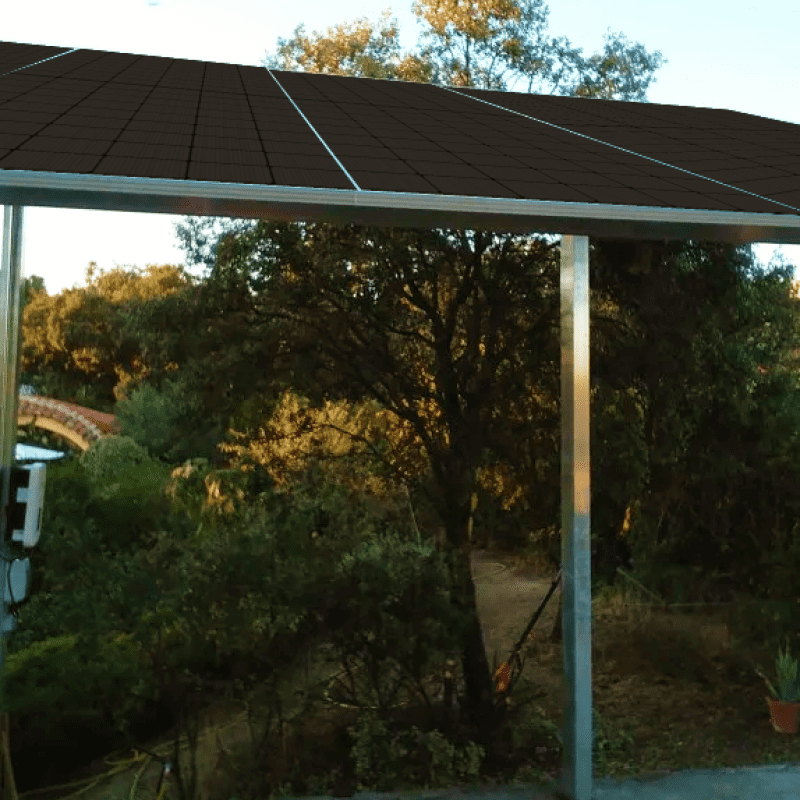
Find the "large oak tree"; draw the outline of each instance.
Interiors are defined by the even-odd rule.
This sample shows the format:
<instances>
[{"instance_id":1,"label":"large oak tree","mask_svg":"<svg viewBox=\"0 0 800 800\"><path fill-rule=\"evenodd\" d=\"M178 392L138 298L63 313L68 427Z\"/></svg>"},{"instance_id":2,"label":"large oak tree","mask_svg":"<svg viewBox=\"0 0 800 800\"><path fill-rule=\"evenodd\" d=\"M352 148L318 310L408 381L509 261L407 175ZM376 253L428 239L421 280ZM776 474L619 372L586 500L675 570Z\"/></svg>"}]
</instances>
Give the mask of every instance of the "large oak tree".
<instances>
[{"instance_id":1,"label":"large oak tree","mask_svg":"<svg viewBox=\"0 0 800 800\"><path fill-rule=\"evenodd\" d=\"M466 685L465 711L473 722L492 719L491 678L476 608L470 565L470 537L478 473L495 432L509 423L497 413L509 388L529 389L518 370L509 369L520 351L532 354L521 359L523 368L541 383L543 374L550 374L549 398L555 395L559 311L558 256L546 239L463 231L379 229L324 224L258 223L249 230L220 235L210 278L225 281L233 273L246 277L260 318L275 322L274 332L299 320L295 339L275 358L274 374L288 375L316 404L333 395L355 400L370 396L407 423L422 442L431 464L434 503L445 527L448 551L474 621L464 644L462 663ZM396 25L376 32L364 21L350 31L341 26L312 42L297 29L293 42L280 42L281 60L273 59L268 65L290 70L299 67L315 72L488 88L507 88L494 66L504 63L529 80L551 81L554 91L585 97L642 99L661 55L648 56L641 46L625 48L619 39L607 42L605 52L586 59L565 40L546 41L542 34L547 14L540 1L521 5L507 2L421 3L414 10L432 27L427 36L437 42L416 54L397 55ZM462 40L464 60L452 55L453 38ZM489 55L493 61L486 68L480 61Z\"/></svg>"}]
</instances>

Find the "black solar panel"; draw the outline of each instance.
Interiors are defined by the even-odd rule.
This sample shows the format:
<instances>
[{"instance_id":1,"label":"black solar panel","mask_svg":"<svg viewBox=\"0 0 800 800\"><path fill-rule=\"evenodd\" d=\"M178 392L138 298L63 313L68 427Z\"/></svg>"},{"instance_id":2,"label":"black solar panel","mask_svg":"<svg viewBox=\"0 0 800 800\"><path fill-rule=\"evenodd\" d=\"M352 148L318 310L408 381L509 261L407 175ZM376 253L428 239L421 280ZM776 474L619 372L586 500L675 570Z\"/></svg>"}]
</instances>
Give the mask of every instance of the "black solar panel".
<instances>
[{"instance_id":1,"label":"black solar panel","mask_svg":"<svg viewBox=\"0 0 800 800\"><path fill-rule=\"evenodd\" d=\"M250 66L0 42L0 170L353 190L779 214L797 214L800 209L800 126L724 110L439 87L427 84L282 71Z\"/></svg>"}]
</instances>

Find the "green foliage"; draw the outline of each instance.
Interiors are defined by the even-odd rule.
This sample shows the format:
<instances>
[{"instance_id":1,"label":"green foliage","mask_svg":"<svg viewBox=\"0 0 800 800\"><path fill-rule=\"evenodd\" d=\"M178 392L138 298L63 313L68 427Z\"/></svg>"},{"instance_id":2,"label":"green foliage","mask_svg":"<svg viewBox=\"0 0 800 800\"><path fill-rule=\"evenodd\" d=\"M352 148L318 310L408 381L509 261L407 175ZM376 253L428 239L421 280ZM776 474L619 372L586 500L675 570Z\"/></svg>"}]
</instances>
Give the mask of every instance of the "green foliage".
<instances>
[{"instance_id":1,"label":"green foliage","mask_svg":"<svg viewBox=\"0 0 800 800\"><path fill-rule=\"evenodd\" d=\"M232 285L222 287L207 280L200 285L140 302L128 302L119 311L119 340L131 343L125 374L130 377L115 387L115 395L123 408L122 418L128 434L140 441L147 441L152 453L173 463L199 456L212 459L217 455L216 446L228 429L231 417L241 403L256 393L268 391L272 382L273 325L265 325L250 312L253 301L245 287ZM165 410L167 423L147 419L150 408ZM146 384L165 396L160 399L151 390L134 401L133 394ZM148 370L140 369L144 360Z\"/></svg>"},{"instance_id":2,"label":"green foliage","mask_svg":"<svg viewBox=\"0 0 800 800\"><path fill-rule=\"evenodd\" d=\"M276 529L271 514L261 515L259 527L253 518L257 508L239 517L241 528L220 524L217 534L194 540L173 514L162 529L150 529L147 544L120 551L96 522L95 515L129 493L141 495L133 477L145 464L139 463L122 472L119 491L105 501L95 501L94 485L77 462L51 469L42 540L34 555L44 562L34 566L35 579L41 583L20 612L19 627L8 644L21 665L9 687L19 702L14 711L33 720L43 705L52 705L54 714L72 705L72 699L60 697L62 690L74 694L74 705L98 717L110 733L130 725L145 702L160 698L180 704L188 691L183 669L200 677L237 658L258 659L267 673L290 680L300 661L302 644L316 621L309 598L319 591L319 571L330 570L329 548L310 546L315 514L299 511L306 526ZM41 726L26 729L31 742L44 735L47 725L55 729L58 718L44 715ZM142 524L142 512L134 507L128 525ZM48 696L32 692L42 674ZM316 553L320 561L297 559L297 552ZM341 493L327 503L342 512ZM288 493L275 500L286 506L293 502ZM85 698L96 690L94 706ZM73 683L84 678L79 693ZM293 520L288 508L283 518Z\"/></svg>"},{"instance_id":3,"label":"green foliage","mask_svg":"<svg viewBox=\"0 0 800 800\"><path fill-rule=\"evenodd\" d=\"M20 309L22 313L25 308L34 298L38 294L42 293L46 294L46 290L44 280L41 276L33 275L24 278L22 282L20 293Z\"/></svg>"},{"instance_id":4,"label":"green foliage","mask_svg":"<svg viewBox=\"0 0 800 800\"><path fill-rule=\"evenodd\" d=\"M775 600L761 599L730 607L728 616L731 633L741 639L763 645L774 653L787 636L796 636L798 614L800 614L800 602L796 600Z\"/></svg>"},{"instance_id":5,"label":"green foliage","mask_svg":"<svg viewBox=\"0 0 800 800\"><path fill-rule=\"evenodd\" d=\"M629 760L635 744L635 737L630 731L622 729L615 729L603 718L595 706L593 710L593 738L592 759L595 776L601 776L607 773L609 762L618 759Z\"/></svg>"},{"instance_id":6,"label":"green foliage","mask_svg":"<svg viewBox=\"0 0 800 800\"><path fill-rule=\"evenodd\" d=\"M592 534L616 538L628 500L636 500L637 515L628 537L639 576L648 587L670 600L695 601L700 586L717 584L716 574L728 574L739 587L771 584L763 558L777 546L789 520L799 513L795 487L800 479L799 410L793 398L797 388L796 368L788 369L791 351L799 345L797 303L788 296L788 273L783 266L768 272L756 270L748 248L692 243L653 247L633 271L634 249L604 240L596 244L597 286L603 286L620 309L594 329L615 325L620 333L604 354L593 360L593 382L597 381L597 403L593 402L593 463ZM630 393L629 412L622 408L610 415L621 388ZM674 325L678 307L682 309L680 326ZM790 565L785 575L798 575ZM765 548L765 531L771 543Z\"/></svg>"},{"instance_id":7,"label":"green foliage","mask_svg":"<svg viewBox=\"0 0 800 800\"><path fill-rule=\"evenodd\" d=\"M102 538L93 516L94 486L81 465L76 462L54 468L49 476L49 498L42 542L41 588L20 612L20 628L10 640L8 696L14 698L13 712L24 727L25 740L35 744L75 712L111 736L126 730L155 698L183 704L195 676L213 675L238 660L273 685L293 679L309 641L318 635L320 619L332 620L330 598L338 608L357 605L387 584L393 587L378 617L394 618L396 628L420 630L426 643L436 641L424 624L432 621L444 628L445 646L458 640L457 627L444 595L437 591L445 575L423 559L431 548L406 547L391 536L378 547L367 544L383 526L380 510L339 486L323 484L316 469L289 490L267 492L225 521L210 521L202 537L187 537L166 528L151 533L147 546L127 554L99 544ZM469 750L453 749L434 734L425 737L431 767L430 780L447 782L449 775L475 775L481 760ZM143 464L123 469L120 490L103 502L110 505L129 488L126 483ZM339 643L352 648L357 631L338 628ZM381 640L375 638L370 649L374 658Z\"/></svg>"},{"instance_id":8,"label":"green foliage","mask_svg":"<svg viewBox=\"0 0 800 800\"><path fill-rule=\"evenodd\" d=\"M148 265L144 275L119 269L93 279L93 264L87 270L88 286L66 290L54 295L35 291L37 278L32 278L31 291L26 298L21 326L22 348L20 369L24 375L35 375L37 387L43 394L112 413L116 389L146 370L147 360L140 344L123 330L122 320L134 314L137 307L148 304L154 298L179 293L191 285L191 279L178 267L167 265Z\"/></svg>"},{"instance_id":9,"label":"green foliage","mask_svg":"<svg viewBox=\"0 0 800 800\"><path fill-rule=\"evenodd\" d=\"M538 714L529 713L514 720L508 727L513 748L518 750L523 749L528 753L533 746L541 745L545 742L555 744L559 739L558 724ZM520 703L516 702L517 698L515 693L514 709L520 709Z\"/></svg>"},{"instance_id":10,"label":"green foliage","mask_svg":"<svg viewBox=\"0 0 800 800\"><path fill-rule=\"evenodd\" d=\"M174 384L169 384L169 390L161 393L151 384L143 384L135 389L128 397L119 402L116 408L116 414L121 426L123 435L130 438L141 446L146 447L153 456L170 460L169 456L174 444L174 423L180 412Z\"/></svg>"},{"instance_id":11,"label":"green foliage","mask_svg":"<svg viewBox=\"0 0 800 800\"><path fill-rule=\"evenodd\" d=\"M109 486L126 469L149 459L149 454L146 448L142 446L128 436L106 436L93 443L82 455L79 460L82 465L98 488L102 487L103 494L110 491Z\"/></svg>"},{"instance_id":12,"label":"green foliage","mask_svg":"<svg viewBox=\"0 0 800 800\"><path fill-rule=\"evenodd\" d=\"M776 663L777 688L768 677L763 676L767 686L774 698L790 703L800 701L800 679L797 660L791 657L787 641L786 651L779 651Z\"/></svg>"},{"instance_id":13,"label":"green foliage","mask_svg":"<svg viewBox=\"0 0 800 800\"><path fill-rule=\"evenodd\" d=\"M104 487L102 484L95 486L99 500L94 509L97 520L109 526L115 521L120 530L125 530L129 526L135 530L158 520L160 516L167 513L168 505L163 497L163 489L169 474L168 466L149 459L139 463L135 462L126 467L112 473L112 481ZM120 545L124 547L124 538L117 536Z\"/></svg>"},{"instance_id":14,"label":"green foliage","mask_svg":"<svg viewBox=\"0 0 800 800\"><path fill-rule=\"evenodd\" d=\"M326 624L335 658L342 662L355 658L362 662L371 682L365 702L378 704L382 712L388 712L390 700L401 686L411 687L419 693L423 676L439 668L447 654L460 649L472 617L458 610L452 601L457 592L452 582L445 553L435 550L431 544L402 541L393 531L389 530L363 542L342 557L337 566L339 577L331 594L334 599L326 613Z\"/></svg>"},{"instance_id":15,"label":"green foliage","mask_svg":"<svg viewBox=\"0 0 800 800\"><path fill-rule=\"evenodd\" d=\"M179 373L162 380L160 390L154 384L147 382L140 383L118 402L115 410L123 435L129 437L146 449L153 457L172 464L181 462L194 457L208 457L212 455L214 442L207 437L214 427L205 423L198 428L197 420L203 416L202 402L192 391L185 374Z\"/></svg>"},{"instance_id":16,"label":"green foliage","mask_svg":"<svg viewBox=\"0 0 800 800\"><path fill-rule=\"evenodd\" d=\"M415 14L428 26L422 38L427 42L415 53L400 54L398 47L396 21L390 27L387 10L383 16L381 29L363 19L352 25L328 29L327 36L306 37L303 25L298 26L291 40L278 39L277 54L265 59L264 66L295 71L308 71L428 83L444 86L456 85L507 90L506 74L523 79L531 92L534 80L553 83L551 91L540 85L535 91L552 94L561 87L561 93L584 97L645 100L646 91L655 71L664 61L660 51L649 55L641 44L632 47L623 34L605 35L605 49L584 59L581 49L570 48L567 37L558 37L545 49L548 9L540 2L511 3L503 6L480 4L466 8L457 3L445 6L425 0L415 5Z\"/></svg>"},{"instance_id":17,"label":"green foliage","mask_svg":"<svg viewBox=\"0 0 800 800\"><path fill-rule=\"evenodd\" d=\"M620 533L627 508L633 498L641 497L646 488L649 476L648 454L644 433L644 413L642 400L636 389L615 390L603 383L594 389L590 448L594 480L591 511L591 535L594 544L592 570L592 584L613 583L619 555L626 543Z\"/></svg>"},{"instance_id":18,"label":"green foliage","mask_svg":"<svg viewBox=\"0 0 800 800\"><path fill-rule=\"evenodd\" d=\"M786 636L796 637L798 613L800 609L797 587L798 575L800 571L800 523L794 523L789 530L787 524L783 530L773 535L772 547L759 550L760 570L751 578L750 589L763 600L732 610L732 614L744 628L753 633L773 651Z\"/></svg>"},{"instance_id":19,"label":"green foliage","mask_svg":"<svg viewBox=\"0 0 800 800\"><path fill-rule=\"evenodd\" d=\"M39 736L46 739L70 719L96 717L95 724L111 733L122 730L128 721L140 714L154 685L144 660L132 644L129 636L121 634L110 635L99 640L77 634L67 634L35 643L20 651L9 655L5 666L4 709L24 731L26 738Z\"/></svg>"},{"instance_id":20,"label":"green foliage","mask_svg":"<svg viewBox=\"0 0 800 800\"><path fill-rule=\"evenodd\" d=\"M140 552L154 530L167 526L179 540L187 538L190 521L173 513L163 493L164 474L158 475L147 462L138 463L120 473L116 493L104 500L98 497L95 485L82 465L76 459L49 464L40 543L31 553L33 582L30 600L19 610L20 626L9 640L9 648L21 648L61 633L76 633L92 629L101 634L128 629L155 590L142 570Z\"/></svg>"},{"instance_id":21,"label":"green foliage","mask_svg":"<svg viewBox=\"0 0 800 800\"><path fill-rule=\"evenodd\" d=\"M204 480L213 469L207 458L193 458L187 460L178 468L173 469L168 485L165 491L171 502L172 507L178 514L184 514L192 520L195 526L202 520L202 508L206 492Z\"/></svg>"},{"instance_id":22,"label":"green foliage","mask_svg":"<svg viewBox=\"0 0 800 800\"><path fill-rule=\"evenodd\" d=\"M142 555L150 574L162 588L159 604L140 618L136 638L155 661L174 665L190 662L211 669L230 659L256 659L260 673L273 675L276 680L289 678L300 663L301 645L316 633L335 572L336 557L359 539L372 535L376 521L373 509L347 499L346 489L318 483L311 475L307 484L299 483L291 491L267 492L247 504L240 504L225 518L206 517L202 527L183 543L166 533L155 536ZM321 529L320 518L327 517L327 525Z\"/></svg>"},{"instance_id":23,"label":"green foliage","mask_svg":"<svg viewBox=\"0 0 800 800\"><path fill-rule=\"evenodd\" d=\"M376 791L392 791L409 786L431 788L449 788L455 782L477 780L485 753L481 746L471 741L459 746L451 743L438 731L434 730L423 733L414 725L410 730L391 733L388 725L370 711L360 713L356 725L346 728L353 742L351 754L355 764L355 775L359 790Z\"/></svg>"}]
</instances>

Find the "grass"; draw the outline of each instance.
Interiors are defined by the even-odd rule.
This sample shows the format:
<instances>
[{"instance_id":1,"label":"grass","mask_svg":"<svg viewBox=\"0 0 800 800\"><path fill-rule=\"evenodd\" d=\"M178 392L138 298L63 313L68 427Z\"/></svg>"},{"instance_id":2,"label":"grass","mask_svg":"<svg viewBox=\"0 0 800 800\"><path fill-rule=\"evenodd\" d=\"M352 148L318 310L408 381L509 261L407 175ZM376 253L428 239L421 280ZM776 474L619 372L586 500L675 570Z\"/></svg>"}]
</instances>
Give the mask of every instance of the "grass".
<instances>
[{"instance_id":1,"label":"grass","mask_svg":"<svg viewBox=\"0 0 800 800\"><path fill-rule=\"evenodd\" d=\"M673 613L649 604L652 599L632 584L622 580L593 599L593 700L595 711L595 776L625 779L689 768L715 768L800 761L800 737L775 733L769 721L764 683L755 673L756 664L771 670L776 656L748 632L733 634L726 609ZM345 729L356 722L356 712L331 690L313 709L302 712L295 691L318 684L330 686L333 676L343 671L325 664L320 652L311 653L308 672L282 693L287 724L283 738L258 707L248 716L228 709L205 723L211 726L196 755L203 768L201 800L246 800L290 795L347 794L360 790L353 774L352 743ZM558 606L556 593L535 628L536 637L523 650L525 669L511 699L520 706L519 715L503 734L504 757L480 774L480 783L549 785L557 777L564 759L557 730L562 726L565 697L562 644L548 641ZM425 749L419 749L392 789L445 788L466 783L451 777L443 788L426 780ZM430 675L427 682L441 718L438 724L457 738L465 733L446 724L441 701L441 675ZM401 724L427 730L423 708L410 704L397 712ZM88 800L115 800L129 797L131 784L119 781L117 791L80 795ZM535 563L519 555L515 565L531 568Z\"/></svg>"}]
</instances>

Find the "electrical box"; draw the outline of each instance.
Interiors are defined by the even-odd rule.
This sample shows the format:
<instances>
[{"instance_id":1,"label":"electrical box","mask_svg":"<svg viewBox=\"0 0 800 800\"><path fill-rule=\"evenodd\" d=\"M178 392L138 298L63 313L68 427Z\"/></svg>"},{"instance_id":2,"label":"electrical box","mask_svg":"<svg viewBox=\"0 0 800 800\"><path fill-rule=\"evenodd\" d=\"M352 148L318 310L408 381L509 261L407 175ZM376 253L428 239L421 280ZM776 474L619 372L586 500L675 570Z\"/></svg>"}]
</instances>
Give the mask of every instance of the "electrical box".
<instances>
[{"instance_id":1,"label":"electrical box","mask_svg":"<svg viewBox=\"0 0 800 800\"><path fill-rule=\"evenodd\" d=\"M5 578L3 582L3 602L14 605L26 599L30 588L31 580L31 570L30 559L27 557L14 559L10 562L5 562L6 571Z\"/></svg>"},{"instance_id":2,"label":"electrical box","mask_svg":"<svg viewBox=\"0 0 800 800\"><path fill-rule=\"evenodd\" d=\"M45 463L38 462L30 465L12 465L11 472L8 517L8 528L11 532L12 541L20 542L25 547L30 548L36 545L40 537L40 530L43 506L46 472Z\"/></svg>"}]
</instances>

